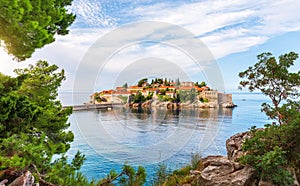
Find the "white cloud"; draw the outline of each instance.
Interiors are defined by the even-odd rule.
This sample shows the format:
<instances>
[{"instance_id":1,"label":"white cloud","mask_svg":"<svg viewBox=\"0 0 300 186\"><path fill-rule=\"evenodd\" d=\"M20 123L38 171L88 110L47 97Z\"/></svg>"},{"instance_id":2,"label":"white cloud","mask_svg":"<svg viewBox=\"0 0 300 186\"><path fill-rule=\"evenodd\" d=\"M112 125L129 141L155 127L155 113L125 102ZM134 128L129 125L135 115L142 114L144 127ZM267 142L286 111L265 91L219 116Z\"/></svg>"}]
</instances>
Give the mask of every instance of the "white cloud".
<instances>
[{"instance_id":1,"label":"white cloud","mask_svg":"<svg viewBox=\"0 0 300 186\"><path fill-rule=\"evenodd\" d=\"M216 0L214 1L204 1L188 4L184 4L176 7L163 3L159 3L149 6L142 6L137 8L130 12L130 16L134 16L142 20L153 20L166 22L180 25L192 32L204 40L207 45L212 51L216 58L220 58L234 53L248 50L249 48L263 43L270 38L283 33L291 31L300 31L300 17L297 15L300 7L300 1L296 0L282 0L278 1L268 0L264 1L236 0ZM208 39L209 37L220 38L222 39Z\"/></svg>"},{"instance_id":2,"label":"white cloud","mask_svg":"<svg viewBox=\"0 0 300 186\"><path fill-rule=\"evenodd\" d=\"M88 0L90 1L84 0L78 0L74 1L70 9L71 11L75 13L78 19L80 20L79 23L88 25L93 26L99 26L108 27L115 26L116 24L116 18L114 18L106 14L105 11L106 11L101 2L96 0Z\"/></svg>"},{"instance_id":3,"label":"white cloud","mask_svg":"<svg viewBox=\"0 0 300 186\"><path fill-rule=\"evenodd\" d=\"M178 25L191 32L199 38L206 44L217 59L237 52L246 51L252 47L263 43L275 36L287 32L300 30L300 17L298 16L300 7L300 1L296 0L280 0L276 1L272 0L259 1L247 0L223 0L203 1L176 5L176 3L159 2L150 4L143 4L139 1L130 1L131 6L123 7L114 1L108 6L104 6L104 1L96 0L75 0L71 10L77 14L77 19L69 35L57 37L57 41L41 49L37 50L32 59L19 63L11 61L9 56L0 49L1 63L0 72L12 75L13 69L23 67L40 59L48 60L50 63L54 63L66 70L68 79L63 86L64 89L72 89L76 71L81 60L91 45L99 38L113 30L117 25L121 25L138 21L160 21ZM155 57L162 58L179 64L180 68L185 69L190 72L197 73L194 69L193 64L184 53L177 48L154 44L147 46L137 44L126 47L129 42L136 40L141 40L144 32L153 29L144 27L134 31L134 35L129 37L125 35L116 35L105 43L102 49L110 51L110 47L119 42L121 46L124 42L125 48L121 48L117 55L112 56L112 60L105 67L106 73L109 74L120 72L135 61L149 57ZM91 72L97 70L93 64L84 66L86 73L83 78L88 79ZM160 38L165 34L162 30L152 30L155 37ZM163 42L167 43L175 39L174 34L170 29L170 37L165 37ZM114 12L108 13L111 6L115 6L118 8L111 8ZM89 25L91 28L82 28L81 25ZM106 4L111 3L107 1Z\"/></svg>"}]
</instances>

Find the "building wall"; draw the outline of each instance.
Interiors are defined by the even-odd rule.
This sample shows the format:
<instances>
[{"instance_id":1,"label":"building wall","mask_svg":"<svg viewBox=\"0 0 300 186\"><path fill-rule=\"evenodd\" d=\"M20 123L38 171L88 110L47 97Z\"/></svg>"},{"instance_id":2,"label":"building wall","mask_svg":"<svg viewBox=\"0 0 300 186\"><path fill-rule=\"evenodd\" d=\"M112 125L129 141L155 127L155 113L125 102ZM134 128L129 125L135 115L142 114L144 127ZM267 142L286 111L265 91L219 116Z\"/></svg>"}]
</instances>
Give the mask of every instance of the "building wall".
<instances>
[{"instance_id":1,"label":"building wall","mask_svg":"<svg viewBox=\"0 0 300 186\"><path fill-rule=\"evenodd\" d=\"M89 103L91 104L95 104L95 98L94 94L90 96L90 99Z\"/></svg>"},{"instance_id":2,"label":"building wall","mask_svg":"<svg viewBox=\"0 0 300 186\"><path fill-rule=\"evenodd\" d=\"M194 82L180 82L180 86L194 86Z\"/></svg>"},{"instance_id":3,"label":"building wall","mask_svg":"<svg viewBox=\"0 0 300 186\"><path fill-rule=\"evenodd\" d=\"M218 92L215 90L206 91L208 90L204 91L203 90L200 94L200 97L208 99L210 102L218 102L219 97L218 96Z\"/></svg>"},{"instance_id":4,"label":"building wall","mask_svg":"<svg viewBox=\"0 0 300 186\"><path fill-rule=\"evenodd\" d=\"M232 103L232 94L230 94L218 93L219 104L228 103Z\"/></svg>"}]
</instances>

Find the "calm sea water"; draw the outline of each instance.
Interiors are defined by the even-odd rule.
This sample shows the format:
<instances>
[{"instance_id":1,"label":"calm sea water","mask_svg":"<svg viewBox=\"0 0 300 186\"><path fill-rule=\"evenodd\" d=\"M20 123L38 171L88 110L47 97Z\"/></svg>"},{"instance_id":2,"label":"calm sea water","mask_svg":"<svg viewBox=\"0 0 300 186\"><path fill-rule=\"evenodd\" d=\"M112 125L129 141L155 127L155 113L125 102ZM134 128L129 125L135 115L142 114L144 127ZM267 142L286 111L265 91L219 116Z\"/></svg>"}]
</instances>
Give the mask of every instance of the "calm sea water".
<instances>
[{"instance_id":1,"label":"calm sea water","mask_svg":"<svg viewBox=\"0 0 300 186\"><path fill-rule=\"evenodd\" d=\"M161 109L142 111L133 110L117 107L110 110L76 111L72 114L69 120L71 124L70 130L74 131L75 139L68 154L71 158L79 149L87 158L82 168L82 172L90 179L98 179L105 176L112 169L120 171L125 162L134 166L141 165L145 167L147 172L147 180L149 184L154 175L158 165L162 163L173 169L181 167L189 162L193 153L198 153L203 156L210 155L226 155L225 141L232 135L238 132L242 132L254 125L261 127L265 124L270 122L267 118L260 110L260 105L268 100L263 95L251 93L235 93L233 96L233 102L239 106L233 109L187 109L179 111L168 111ZM65 93L59 95L64 105L80 104L81 103L71 102L70 94ZM77 96L87 97L83 93Z\"/></svg>"}]
</instances>

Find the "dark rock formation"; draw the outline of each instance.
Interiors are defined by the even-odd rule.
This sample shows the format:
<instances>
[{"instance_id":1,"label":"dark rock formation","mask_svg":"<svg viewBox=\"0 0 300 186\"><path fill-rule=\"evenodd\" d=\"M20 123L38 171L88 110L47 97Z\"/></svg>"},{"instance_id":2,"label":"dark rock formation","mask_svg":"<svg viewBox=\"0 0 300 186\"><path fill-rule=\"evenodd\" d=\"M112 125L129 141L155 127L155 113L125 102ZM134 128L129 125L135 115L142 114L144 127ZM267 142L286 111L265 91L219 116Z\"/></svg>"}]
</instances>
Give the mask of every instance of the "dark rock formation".
<instances>
[{"instance_id":1,"label":"dark rock formation","mask_svg":"<svg viewBox=\"0 0 300 186\"><path fill-rule=\"evenodd\" d=\"M250 137L250 132L248 131L246 132L244 132L238 133L232 136L228 139L226 141L227 156L229 160L233 161L237 161L244 153L242 150L242 145L248 137L249 139Z\"/></svg>"},{"instance_id":2,"label":"dark rock formation","mask_svg":"<svg viewBox=\"0 0 300 186\"><path fill-rule=\"evenodd\" d=\"M201 175L198 180L199 185L208 186L226 186L249 186L256 185L255 173L254 169L248 166L244 166L236 162L230 161L227 157L221 156L209 156L207 157L202 159L201 162L203 166L203 168L201 171Z\"/></svg>"}]
</instances>

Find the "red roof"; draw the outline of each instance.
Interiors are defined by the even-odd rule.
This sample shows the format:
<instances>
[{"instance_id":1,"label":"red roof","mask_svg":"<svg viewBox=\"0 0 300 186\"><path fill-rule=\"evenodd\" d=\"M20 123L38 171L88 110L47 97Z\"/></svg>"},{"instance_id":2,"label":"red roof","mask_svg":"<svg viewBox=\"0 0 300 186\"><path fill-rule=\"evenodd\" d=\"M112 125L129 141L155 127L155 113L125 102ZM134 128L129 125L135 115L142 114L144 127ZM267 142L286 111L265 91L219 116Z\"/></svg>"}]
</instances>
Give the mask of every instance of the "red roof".
<instances>
[{"instance_id":1,"label":"red roof","mask_svg":"<svg viewBox=\"0 0 300 186\"><path fill-rule=\"evenodd\" d=\"M115 90L104 90L100 93L107 94L111 94L115 93Z\"/></svg>"},{"instance_id":2,"label":"red roof","mask_svg":"<svg viewBox=\"0 0 300 186\"><path fill-rule=\"evenodd\" d=\"M128 90L129 89L139 89L139 90L144 88L137 86L129 86Z\"/></svg>"},{"instance_id":3,"label":"red roof","mask_svg":"<svg viewBox=\"0 0 300 186\"><path fill-rule=\"evenodd\" d=\"M183 86L178 89L180 90L190 90L196 87L193 86Z\"/></svg>"},{"instance_id":4,"label":"red roof","mask_svg":"<svg viewBox=\"0 0 300 186\"><path fill-rule=\"evenodd\" d=\"M145 90L149 91L156 91L158 89L156 88L149 88Z\"/></svg>"},{"instance_id":5,"label":"red roof","mask_svg":"<svg viewBox=\"0 0 300 186\"><path fill-rule=\"evenodd\" d=\"M124 94L130 94L132 93L125 91L127 92L115 92L115 94L123 95Z\"/></svg>"},{"instance_id":6,"label":"red roof","mask_svg":"<svg viewBox=\"0 0 300 186\"><path fill-rule=\"evenodd\" d=\"M125 90L127 88L121 87L116 87L116 90Z\"/></svg>"},{"instance_id":7,"label":"red roof","mask_svg":"<svg viewBox=\"0 0 300 186\"><path fill-rule=\"evenodd\" d=\"M176 87L172 86L161 86L158 88L164 88L167 89L165 88L173 89Z\"/></svg>"}]
</instances>

